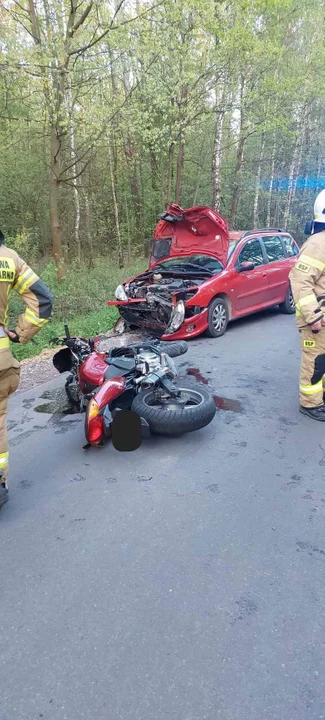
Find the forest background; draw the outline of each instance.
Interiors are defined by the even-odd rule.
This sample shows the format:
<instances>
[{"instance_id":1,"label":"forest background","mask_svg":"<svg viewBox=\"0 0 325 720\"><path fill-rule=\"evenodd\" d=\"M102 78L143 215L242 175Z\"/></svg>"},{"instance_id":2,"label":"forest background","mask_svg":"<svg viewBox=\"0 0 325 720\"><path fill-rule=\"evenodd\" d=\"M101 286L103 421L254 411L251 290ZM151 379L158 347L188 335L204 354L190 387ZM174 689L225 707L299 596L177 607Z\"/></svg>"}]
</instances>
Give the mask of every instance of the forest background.
<instances>
[{"instance_id":1,"label":"forest background","mask_svg":"<svg viewBox=\"0 0 325 720\"><path fill-rule=\"evenodd\" d=\"M173 201L183 206L209 205L225 216L232 230L271 226L287 228L301 243L306 220L311 218L315 194L325 186L325 97L324 0L0 0L0 226L9 245L17 250L51 287L56 299L53 320L38 337L38 346L17 347L19 358L39 353L53 335L62 334L64 321L69 321L73 332L91 334L111 328L117 314L105 305L119 282L146 266L153 230L159 214ZM19 299L13 294L10 306L11 323L20 310Z\"/></svg>"}]
</instances>

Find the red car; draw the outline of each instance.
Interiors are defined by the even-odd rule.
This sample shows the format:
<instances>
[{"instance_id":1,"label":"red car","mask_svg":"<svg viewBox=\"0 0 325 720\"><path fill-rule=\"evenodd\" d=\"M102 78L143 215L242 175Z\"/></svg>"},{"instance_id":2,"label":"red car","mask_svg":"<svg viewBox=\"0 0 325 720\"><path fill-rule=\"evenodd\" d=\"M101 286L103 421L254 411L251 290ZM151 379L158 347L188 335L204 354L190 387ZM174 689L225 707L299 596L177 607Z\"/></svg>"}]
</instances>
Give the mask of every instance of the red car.
<instances>
[{"instance_id":1,"label":"red car","mask_svg":"<svg viewBox=\"0 0 325 720\"><path fill-rule=\"evenodd\" d=\"M269 307L279 305L282 312L290 314L295 312L288 276L299 250L292 236L284 230L271 228L244 232L229 232L226 220L208 207L195 207L184 211L178 205L171 205L156 226L148 270L118 286L115 293L116 299L107 304L117 306L121 317L118 324L139 327L165 339L183 339L195 337L206 331L210 337L219 337L224 334L230 321Z\"/></svg>"}]
</instances>

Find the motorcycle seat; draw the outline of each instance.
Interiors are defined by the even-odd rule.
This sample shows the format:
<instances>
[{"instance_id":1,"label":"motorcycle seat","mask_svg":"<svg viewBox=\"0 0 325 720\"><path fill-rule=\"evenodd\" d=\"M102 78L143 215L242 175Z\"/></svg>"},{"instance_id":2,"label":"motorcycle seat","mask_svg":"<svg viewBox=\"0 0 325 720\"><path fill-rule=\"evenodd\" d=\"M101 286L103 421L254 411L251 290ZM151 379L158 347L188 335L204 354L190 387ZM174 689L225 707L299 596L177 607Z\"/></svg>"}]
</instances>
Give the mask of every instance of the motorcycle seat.
<instances>
[{"instance_id":1,"label":"motorcycle seat","mask_svg":"<svg viewBox=\"0 0 325 720\"><path fill-rule=\"evenodd\" d=\"M117 377L122 377L129 374L130 372L134 371L136 367L136 363L134 358L124 358L118 357L114 358L108 357L104 359L108 366L107 370L105 371L104 378L105 380L110 378Z\"/></svg>"}]
</instances>

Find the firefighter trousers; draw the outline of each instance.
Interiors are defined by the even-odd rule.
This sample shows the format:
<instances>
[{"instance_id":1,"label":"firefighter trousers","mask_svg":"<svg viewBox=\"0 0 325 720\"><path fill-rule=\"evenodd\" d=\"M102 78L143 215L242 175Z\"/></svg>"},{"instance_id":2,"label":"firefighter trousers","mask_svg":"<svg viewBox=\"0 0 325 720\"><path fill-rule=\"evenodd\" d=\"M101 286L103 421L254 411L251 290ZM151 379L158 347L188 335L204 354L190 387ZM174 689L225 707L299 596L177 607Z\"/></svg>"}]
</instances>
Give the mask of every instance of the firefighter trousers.
<instances>
[{"instance_id":1,"label":"firefighter trousers","mask_svg":"<svg viewBox=\"0 0 325 720\"><path fill-rule=\"evenodd\" d=\"M2 476L0 480L7 488L7 477L9 462L8 441L6 423L6 418L8 398L17 388L19 384L20 374L20 368L18 363L14 360L13 366L2 370L0 370L0 472Z\"/></svg>"},{"instance_id":2,"label":"firefighter trousers","mask_svg":"<svg viewBox=\"0 0 325 720\"><path fill-rule=\"evenodd\" d=\"M320 407L323 403L323 386L325 371L325 325L318 334L313 334L310 327L300 329L301 347L300 389L300 404L305 407L312 408Z\"/></svg>"}]
</instances>

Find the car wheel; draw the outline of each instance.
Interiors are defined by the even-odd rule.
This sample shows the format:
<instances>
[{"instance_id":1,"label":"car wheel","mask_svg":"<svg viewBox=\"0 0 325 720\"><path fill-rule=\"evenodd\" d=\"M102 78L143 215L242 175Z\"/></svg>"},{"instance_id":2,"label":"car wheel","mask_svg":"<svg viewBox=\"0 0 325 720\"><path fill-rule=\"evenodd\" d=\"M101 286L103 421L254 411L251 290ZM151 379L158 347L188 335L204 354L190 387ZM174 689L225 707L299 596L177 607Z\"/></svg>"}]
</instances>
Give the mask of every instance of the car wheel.
<instances>
[{"instance_id":1,"label":"car wheel","mask_svg":"<svg viewBox=\"0 0 325 720\"><path fill-rule=\"evenodd\" d=\"M216 297L210 304L208 311L208 326L207 333L209 337L217 338L222 336L225 332L227 328L229 321L229 312L228 305L225 299L220 297Z\"/></svg>"},{"instance_id":2,"label":"car wheel","mask_svg":"<svg viewBox=\"0 0 325 720\"><path fill-rule=\"evenodd\" d=\"M286 297L284 302L280 304L280 311L285 314L294 314L295 312L295 305L290 284L287 291Z\"/></svg>"}]
</instances>

